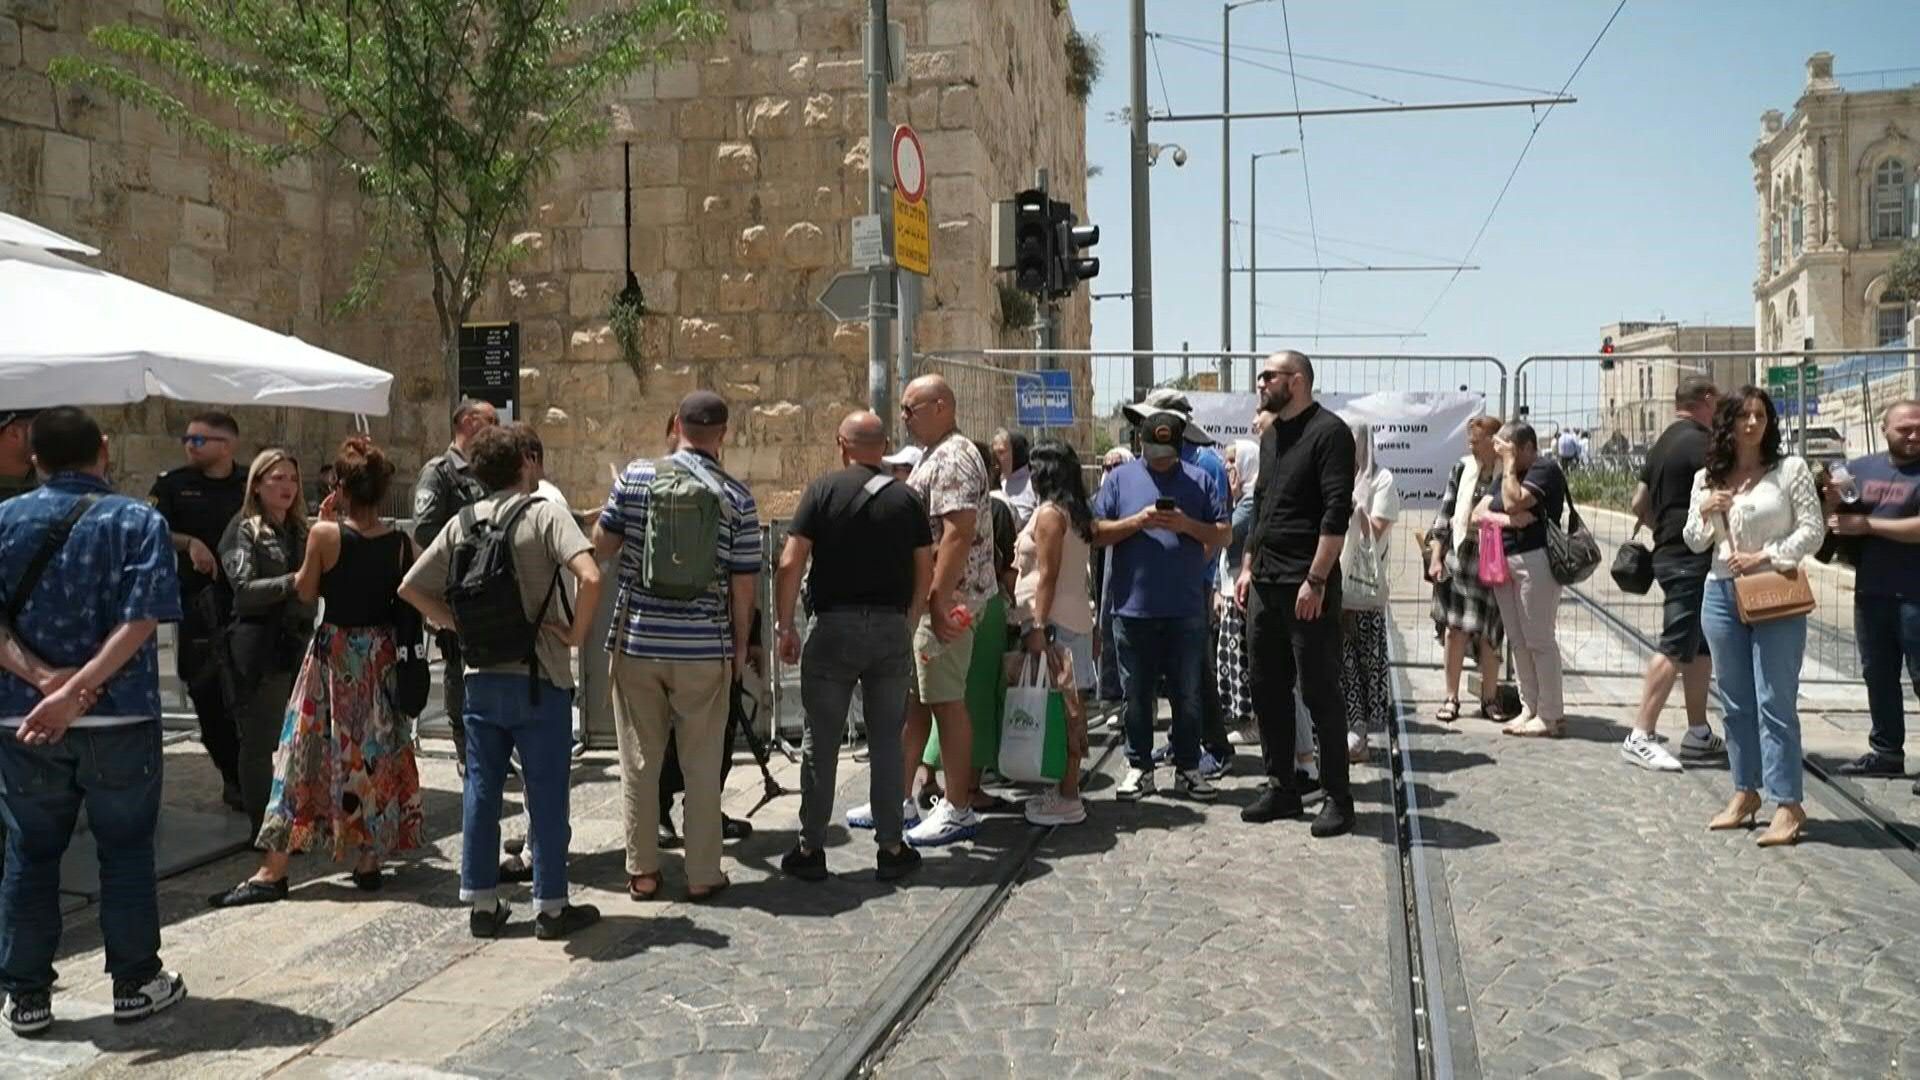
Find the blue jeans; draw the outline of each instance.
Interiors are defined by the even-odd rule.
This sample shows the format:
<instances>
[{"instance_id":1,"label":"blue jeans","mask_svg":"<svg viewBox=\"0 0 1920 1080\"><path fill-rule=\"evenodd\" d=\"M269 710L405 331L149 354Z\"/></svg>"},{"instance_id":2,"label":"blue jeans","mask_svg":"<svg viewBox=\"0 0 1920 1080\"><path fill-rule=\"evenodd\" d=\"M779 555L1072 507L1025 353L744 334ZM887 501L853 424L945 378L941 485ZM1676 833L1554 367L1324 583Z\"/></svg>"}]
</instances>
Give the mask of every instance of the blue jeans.
<instances>
[{"instance_id":1,"label":"blue jeans","mask_svg":"<svg viewBox=\"0 0 1920 1080\"><path fill-rule=\"evenodd\" d=\"M1114 615L1111 609L1110 598L1103 595L1098 611L1095 632L1100 637L1101 653L1098 669L1098 699L1105 701L1119 701L1125 697L1125 683L1114 632Z\"/></svg>"},{"instance_id":2,"label":"blue jeans","mask_svg":"<svg viewBox=\"0 0 1920 1080\"><path fill-rule=\"evenodd\" d=\"M1906 690L1900 679L1903 669L1914 686L1920 689L1920 601L1884 596L1855 593L1855 616L1856 637L1871 719L1870 749L1894 758L1903 758L1905 737L1904 706Z\"/></svg>"},{"instance_id":3,"label":"blue jeans","mask_svg":"<svg viewBox=\"0 0 1920 1080\"><path fill-rule=\"evenodd\" d=\"M534 870L533 894L538 909L545 914L564 908L568 893L566 864L571 835L569 817L572 692L540 680L536 702L532 699L529 676L472 672L465 677L464 702L468 771L463 800L463 846L461 864L461 898L468 901L491 894L498 886L502 790L512 749L519 749L530 828L529 852Z\"/></svg>"},{"instance_id":4,"label":"blue jeans","mask_svg":"<svg viewBox=\"0 0 1920 1080\"><path fill-rule=\"evenodd\" d=\"M1797 710L1797 693L1807 634L1807 619L1803 616L1748 627L1739 619L1731 579L1708 579L1702 605L1702 625L1714 663L1714 675L1725 703L1724 724L1728 746L1729 766L1736 791L1762 791L1775 802L1796 804L1802 801L1801 733Z\"/></svg>"},{"instance_id":5,"label":"blue jeans","mask_svg":"<svg viewBox=\"0 0 1920 1080\"><path fill-rule=\"evenodd\" d=\"M59 743L42 747L25 746L9 731L0 731L0 808L8 833L4 879L0 881L0 986L11 994L50 988L63 924L59 906L60 866L83 804L98 852L101 892L99 919L105 945L105 968L117 984L147 982L161 970L154 839L162 788L161 729L157 720L117 727L71 729Z\"/></svg>"},{"instance_id":6,"label":"blue jeans","mask_svg":"<svg viewBox=\"0 0 1920 1080\"><path fill-rule=\"evenodd\" d=\"M1205 613L1188 617L1146 618L1115 616L1114 637L1125 683L1125 721L1128 761L1133 768L1152 769L1153 721L1158 688L1164 674L1172 706L1171 742L1177 769L1198 768L1203 707L1204 651L1208 643L1209 619Z\"/></svg>"}]
</instances>

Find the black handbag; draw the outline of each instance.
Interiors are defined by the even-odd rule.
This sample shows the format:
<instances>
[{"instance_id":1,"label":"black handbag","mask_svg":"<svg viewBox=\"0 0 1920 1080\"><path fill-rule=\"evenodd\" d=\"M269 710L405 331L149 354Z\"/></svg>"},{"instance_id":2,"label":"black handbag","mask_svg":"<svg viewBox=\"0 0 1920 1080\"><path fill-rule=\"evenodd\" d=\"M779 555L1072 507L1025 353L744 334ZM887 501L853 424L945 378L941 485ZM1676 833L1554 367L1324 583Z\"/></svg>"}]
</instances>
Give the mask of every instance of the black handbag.
<instances>
[{"instance_id":1,"label":"black handbag","mask_svg":"<svg viewBox=\"0 0 1920 1080\"><path fill-rule=\"evenodd\" d=\"M1569 491L1566 497L1566 525L1563 529L1559 523L1549 519L1546 523L1546 549L1551 576L1561 585L1568 586L1585 581L1598 566L1601 556L1597 542L1579 514Z\"/></svg>"},{"instance_id":2,"label":"black handbag","mask_svg":"<svg viewBox=\"0 0 1920 1080\"><path fill-rule=\"evenodd\" d=\"M1610 569L1611 576L1619 588L1632 595L1645 595L1651 590L1654 580L1653 553L1647 546L1637 540L1631 539L1618 548Z\"/></svg>"},{"instance_id":3,"label":"black handbag","mask_svg":"<svg viewBox=\"0 0 1920 1080\"><path fill-rule=\"evenodd\" d=\"M396 647L391 703L396 712L416 719L424 712L429 698L431 683L424 620L413 606L396 597L393 601L392 629ZM411 540L402 543L402 577L413 561Z\"/></svg>"}]
</instances>

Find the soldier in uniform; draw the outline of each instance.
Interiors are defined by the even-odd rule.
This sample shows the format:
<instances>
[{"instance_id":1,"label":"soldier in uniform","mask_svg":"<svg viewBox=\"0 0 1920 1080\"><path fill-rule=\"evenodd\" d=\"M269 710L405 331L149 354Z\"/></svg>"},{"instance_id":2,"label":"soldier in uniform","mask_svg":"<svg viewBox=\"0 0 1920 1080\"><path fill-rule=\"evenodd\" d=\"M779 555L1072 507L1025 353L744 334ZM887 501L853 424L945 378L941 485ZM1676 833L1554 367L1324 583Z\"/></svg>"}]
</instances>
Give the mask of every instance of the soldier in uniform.
<instances>
[{"instance_id":1,"label":"soldier in uniform","mask_svg":"<svg viewBox=\"0 0 1920 1080\"><path fill-rule=\"evenodd\" d=\"M472 439L480 431L498 425L497 411L491 403L463 398L452 413L452 442L444 453L425 462L414 490L414 540L424 552L459 511L488 496L487 488L471 473L467 452ZM467 773L463 684L464 674L457 632L442 629L434 636L443 661L443 699L454 742L457 773L464 779Z\"/></svg>"},{"instance_id":2,"label":"soldier in uniform","mask_svg":"<svg viewBox=\"0 0 1920 1080\"><path fill-rule=\"evenodd\" d=\"M35 489L38 485L29 443L30 429L36 410L13 410L0 412L0 502Z\"/></svg>"},{"instance_id":3,"label":"soldier in uniform","mask_svg":"<svg viewBox=\"0 0 1920 1080\"><path fill-rule=\"evenodd\" d=\"M223 800L235 811L244 811L238 775L238 735L223 694L213 648L213 636L231 611L231 594L221 575L216 551L227 525L242 508L246 486L245 471L234 463L240 427L230 414L211 410L193 417L181 439L187 464L159 475L152 487L148 499L166 520L177 556L182 615L176 647L176 673L187 690L198 720L203 744L224 780Z\"/></svg>"}]
</instances>

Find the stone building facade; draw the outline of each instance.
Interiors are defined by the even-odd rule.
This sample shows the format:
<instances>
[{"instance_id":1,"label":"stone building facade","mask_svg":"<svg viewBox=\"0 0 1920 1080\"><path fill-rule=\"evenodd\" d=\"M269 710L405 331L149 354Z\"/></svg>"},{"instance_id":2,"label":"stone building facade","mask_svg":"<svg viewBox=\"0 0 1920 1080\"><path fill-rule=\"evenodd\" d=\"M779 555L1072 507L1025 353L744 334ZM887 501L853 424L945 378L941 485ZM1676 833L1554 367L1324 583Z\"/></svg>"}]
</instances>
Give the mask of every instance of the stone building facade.
<instances>
[{"instance_id":1,"label":"stone building facade","mask_svg":"<svg viewBox=\"0 0 1920 1080\"><path fill-rule=\"evenodd\" d=\"M1709 375L1722 390L1746 385L1756 377L1751 359L1710 358L1684 359L1679 354L1752 351L1755 337L1752 327L1689 325L1663 321L1615 323L1602 328L1602 337L1613 341L1612 367L1601 371L1599 425L1592 442L1599 449L1619 435L1630 449L1643 450L1652 443L1672 420L1674 396L1681 376L1697 371Z\"/></svg>"},{"instance_id":2,"label":"stone building facade","mask_svg":"<svg viewBox=\"0 0 1920 1080\"><path fill-rule=\"evenodd\" d=\"M1920 240L1920 85L1849 92L1834 78L1833 54L1822 52L1808 58L1805 89L1788 117L1773 109L1763 114L1761 136L1751 154L1756 195L1757 258L1754 288L1756 340L1762 350L1875 348L1903 337L1920 297L1904 297L1888 288L1885 273L1899 247Z\"/></svg>"},{"instance_id":3,"label":"stone building facade","mask_svg":"<svg viewBox=\"0 0 1920 1080\"><path fill-rule=\"evenodd\" d=\"M735 404L730 470L777 498L831 463L837 418L866 399L866 328L836 325L812 301L850 257L849 219L867 208L867 103L860 47L866 5L849 0L718 0L730 23L719 42L633 80L612 101L619 128L610 146L564 161L520 232L531 254L495 282L473 317L521 324L523 415L543 430L552 476L577 503L602 498L610 468L656 448L672 402L696 385L718 389ZM164 21L163 0L0 0L0 207L101 247L100 265L395 372L392 415L372 427L410 468L445 442L447 401L424 269L402 264L369 308L333 315L365 236L366 213L350 181L324 164L293 164L269 175L184 139L147 114L85 87L56 87L45 74L50 58L84 49L87 28L113 20ZM907 75L889 93L890 118L914 125L926 147L934 239L917 339L921 350L1022 343L1002 328L989 249L991 203L1025 186L1037 166L1050 169L1055 195L1085 206L1085 107L1066 92L1071 13L1055 0L892 0L890 16L905 29ZM124 487L141 487L179 454L173 438L192 406L153 400L111 418ZM606 319L625 272L621 141L632 143L633 263L648 303L640 374L623 361ZM347 429L348 419L280 410L243 410L244 442L285 441L314 461ZM1086 347L1091 331L1085 290L1065 306L1061 345Z\"/></svg>"}]
</instances>

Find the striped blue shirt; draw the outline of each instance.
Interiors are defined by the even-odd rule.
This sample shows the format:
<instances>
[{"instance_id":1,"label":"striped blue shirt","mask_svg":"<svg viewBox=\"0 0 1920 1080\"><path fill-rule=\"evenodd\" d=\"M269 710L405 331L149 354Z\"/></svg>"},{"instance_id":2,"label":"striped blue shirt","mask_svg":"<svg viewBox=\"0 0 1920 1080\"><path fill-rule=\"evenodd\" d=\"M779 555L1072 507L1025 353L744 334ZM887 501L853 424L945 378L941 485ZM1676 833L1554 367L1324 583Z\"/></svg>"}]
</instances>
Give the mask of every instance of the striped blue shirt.
<instances>
[{"instance_id":1,"label":"striped blue shirt","mask_svg":"<svg viewBox=\"0 0 1920 1080\"><path fill-rule=\"evenodd\" d=\"M638 588L648 515L649 486L657 473L654 461L643 459L630 463L612 489L598 522L603 530L623 536L615 621L609 632L607 648L635 658L663 660L706 660L731 658L733 652L727 590L733 574L758 574L762 552L756 504L748 489L723 471L711 457L689 449L674 455L674 460L697 460L719 481L725 494L716 565L723 571L706 594L687 601L649 595Z\"/></svg>"}]
</instances>

